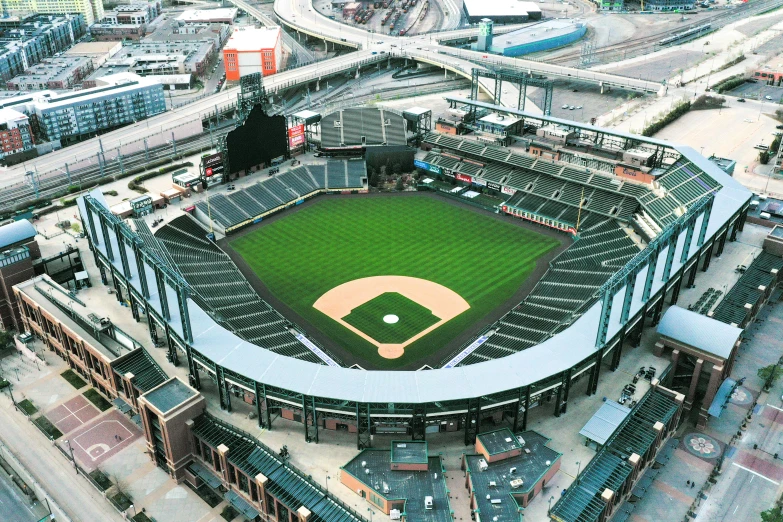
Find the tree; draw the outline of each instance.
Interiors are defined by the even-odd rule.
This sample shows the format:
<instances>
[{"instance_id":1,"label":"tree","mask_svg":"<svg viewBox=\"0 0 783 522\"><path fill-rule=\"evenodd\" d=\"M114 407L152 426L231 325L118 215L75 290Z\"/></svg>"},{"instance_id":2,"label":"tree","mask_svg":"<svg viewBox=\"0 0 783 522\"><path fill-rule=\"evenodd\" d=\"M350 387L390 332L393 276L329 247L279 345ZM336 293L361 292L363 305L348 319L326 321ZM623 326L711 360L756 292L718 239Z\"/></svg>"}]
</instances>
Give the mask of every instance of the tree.
<instances>
[{"instance_id":1,"label":"tree","mask_svg":"<svg viewBox=\"0 0 783 522\"><path fill-rule=\"evenodd\" d=\"M371 168L369 182L370 186L377 187L379 182L379 177L378 173L375 168Z\"/></svg>"},{"instance_id":2,"label":"tree","mask_svg":"<svg viewBox=\"0 0 783 522\"><path fill-rule=\"evenodd\" d=\"M769 389L780 376L783 375L783 368L780 368L777 364L773 364L765 367L760 368L757 372L758 377L765 381L764 388Z\"/></svg>"},{"instance_id":3,"label":"tree","mask_svg":"<svg viewBox=\"0 0 783 522\"><path fill-rule=\"evenodd\" d=\"M769 150L772 156L776 155L780 147L781 137L781 136L777 135L773 140L769 147Z\"/></svg>"},{"instance_id":4,"label":"tree","mask_svg":"<svg viewBox=\"0 0 783 522\"><path fill-rule=\"evenodd\" d=\"M400 163L395 163L394 165L393 163L392 169L393 173L398 176L402 173L402 167Z\"/></svg>"},{"instance_id":5,"label":"tree","mask_svg":"<svg viewBox=\"0 0 783 522\"><path fill-rule=\"evenodd\" d=\"M402 175L397 177L396 187L395 187L397 191L403 191L404 189L404 184Z\"/></svg>"},{"instance_id":6,"label":"tree","mask_svg":"<svg viewBox=\"0 0 783 522\"><path fill-rule=\"evenodd\" d=\"M765 165L769 163L770 155L769 150L765 150L760 152L758 156L758 160L760 164Z\"/></svg>"},{"instance_id":7,"label":"tree","mask_svg":"<svg viewBox=\"0 0 783 522\"><path fill-rule=\"evenodd\" d=\"M0 351L1 351L14 345L14 335L9 331L4 330L0 330Z\"/></svg>"},{"instance_id":8,"label":"tree","mask_svg":"<svg viewBox=\"0 0 783 522\"><path fill-rule=\"evenodd\" d=\"M780 506L776 506L760 513L762 522L783 522L783 513Z\"/></svg>"}]
</instances>

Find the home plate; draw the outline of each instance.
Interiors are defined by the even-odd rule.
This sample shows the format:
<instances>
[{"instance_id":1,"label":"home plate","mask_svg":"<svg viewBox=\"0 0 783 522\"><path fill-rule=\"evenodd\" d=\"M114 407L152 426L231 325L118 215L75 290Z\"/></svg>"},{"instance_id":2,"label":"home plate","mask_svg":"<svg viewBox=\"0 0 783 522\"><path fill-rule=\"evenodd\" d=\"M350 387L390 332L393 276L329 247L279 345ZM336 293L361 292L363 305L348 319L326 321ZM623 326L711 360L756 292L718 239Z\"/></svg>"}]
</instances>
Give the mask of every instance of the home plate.
<instances>
[{"instance_id":1,"label":"home plate","mask_svg":"<svg viewBox=\"0 0 783 522\"><path fill-rule=\"evenodd\" d=\"M101 443L97 443L89 447L86 451L93 461L98 459L103 454L110 450L110 447L106 444Z\"/></svg>"}]
</instances>

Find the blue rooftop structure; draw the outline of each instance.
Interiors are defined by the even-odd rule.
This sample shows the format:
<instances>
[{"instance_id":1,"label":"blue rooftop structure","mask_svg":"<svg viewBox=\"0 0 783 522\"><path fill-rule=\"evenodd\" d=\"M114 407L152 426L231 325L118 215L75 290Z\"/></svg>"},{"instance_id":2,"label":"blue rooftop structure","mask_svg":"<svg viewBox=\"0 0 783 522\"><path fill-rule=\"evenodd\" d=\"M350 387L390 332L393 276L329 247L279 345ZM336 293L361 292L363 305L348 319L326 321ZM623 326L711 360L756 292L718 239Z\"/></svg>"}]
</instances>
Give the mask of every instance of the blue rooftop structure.
<instances>
[{"instance_id":1,"label":"blue rooftop structure","mask_svg":"<svg viewBox=\"0 0 783 522\"><path fill-rule=\"evenodd\" d=\"M34 238L37 233L32 224L27 220L23 219L0 227L0 249L3 249L11 245L14 245L25 240Z\"/></svg>"}]
</instances>

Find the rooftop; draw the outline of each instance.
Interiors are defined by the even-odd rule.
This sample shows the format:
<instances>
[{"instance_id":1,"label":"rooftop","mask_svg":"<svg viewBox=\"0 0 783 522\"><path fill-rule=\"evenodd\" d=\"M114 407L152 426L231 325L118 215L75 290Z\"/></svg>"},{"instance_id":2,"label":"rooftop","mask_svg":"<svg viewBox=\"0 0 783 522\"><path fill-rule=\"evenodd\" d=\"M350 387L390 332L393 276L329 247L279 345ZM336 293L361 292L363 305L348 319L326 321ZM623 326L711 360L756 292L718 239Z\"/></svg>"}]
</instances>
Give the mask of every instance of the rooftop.
<instances>
[{"instance_id":1,"label":"rooftop","mask_svg":"<svg viewBox=\"0 0 783 522\"><path fill-rule=\"evenodd\" d=\"M159 411L164 414L178 406L189 399L195 396L198 392L183 382L178 378L175 377L148 392L143 397L153 406Z\"/></svg>"},{"instance_id":2,"label":"rooftop","mask_svg":"<svg viewBox=\"0 0 783 522\"><path fill-rule=\"evenodd\" d=\"M206 21L228 19L232 20L236 18L238 12L238 8L215 8L217 9L193 10L187 10L177 17L177 20L188 22L202 22Z\"/></svg>"},{"instance_id":3,"label":"rooftop","mask_svg":"<svg viewBox=\"0 0 783 522\"><path fill-rule=\"evenodd\" d=\"M263 49L270 49L276 46L281 34L279 26L270 28L251 28L239 30L235 30L224 47L225 50L247 51L251 51Z\"/></svg>"},{"instance_id":4,"label":"rooftop","mask_svg":"<svg viewBox=\"0 0 783 522\"><path fill-rule=\"evenodd\" d=\"M576 20L562 19L555 19L529 25L521 29L504 34L494 36L491 48L500 48L513 47L523 45L537 41L556 38L562 35L569 34L584 27L584 23ZM520 2L513 1L518 5Z\"/></svg>"},{"instance_id":5,"label":"rooftop","mask_svg":"<svg viewBox=\"0 0 783 522\"><path fill-rule=\"evenodd\" d=\"M522 119L512 116L506 116L495 113L491 113L479 119L479 121L496 125L508 127L520 121Z\"/></svg>"},{"instance_id":6,"label":"rooftop","mask_svg":"<svg viewBox=\"0 0 783 522\"><path fill-rule=\"evenodd\" d=\"M742 333L742 329L724 323L693 311L676 306L672 306L666 311L657 328L657 333L678 342L727 360L731 355L732 349Z\"/></svg>"},{"instance_id":7,"label":"rooftop","mask_svg":"<svg viewBox=\"0 0 783 522\"><path fill-rule=\"evenodd\" d=\"M490 18L504 16L523 16L531 12L540 13L541 9L533 2L521 2L518 0L495 0L488 2L485 0L464 0L464 5L471 17L481 16L485 16Z\"/></svg>"},{"instance_id":8,"label":"rooftop","mask_svg":"<svg viewBox=\"0 0 783 522\"><path fill-rule=\"evenodd\" d=\"M417 464L428 463L428 447L426 441L392 441L391 446L391 463Z\"/></svg>"},{"instance_id":9,"label":"rooftop","mask_svg":"<svg viewBox=\"0 0 783 522\"><path fill-rule=\"evenodd\" d=\"M783 238L783 226L779 225L776 225L772 230L769 235L770 235L777 238Z\"/></svg>"},{"instance_id":10,"label":"rooftop","mask_svg":"<svg viewBox=\"0 0 783 522\"><path fill-rule=\"evenodd\" d=\"M584 436L591 440L603 445L622 422L630 413L631 409L616 402L608 399L591 418L580 431L579 434Z\"/></svg>"},{"instance_id":11,"label":"rooftop","mask_svg":"<svg viewBox=\"0 0 783 522\"><path fill-rule=\"evenodd\" d=\"M556 463L562 454L548 447L549 439L534 431L527 431L519 434L525 441L525 453L499 462L489 463L486 470L480 471L479 461L484 459L481 455L466 455L466 463L478 508L482 515L482 520L492 520L494 515L501 521L514 520L520 508L512 495L526 493L532 489ZM522 485L514 489L511 485L511 480L522 479ZM512 474L511 468L516 468Z\"/></svg>"},{"instance_id":12,"label":"rooftop","mask_svg":"<svg viewBox=\"0 0 783 522\"><path fill-rule=\"evenodd\" d=\"M120 331L109 321L102 318L102 314L90 309L71 293L56 283L47 275L42 275L14 286L34 301L43 309L102 354L111 361L132 350L129 345L135 348L139 346L137 342ZM124 342L118 341L121 336Z\"/></svg>"},{"instance_id":13,"label":"rooftop","mask_svg":"<svg viewBox=\"0 0 783 522\"><path fill-rule=\"evenodd\" d=\"M407 521L448 522L452 520L447 488L440 457L428 457L428 471L391 470L391 451L370 449L363 451L341 469L346 472L386 499L404 499ZM433 509L424 511L424 500L426 496L433 496Z\"/></svg>"},{"instance_id":14,"label":"rooftop","mask_svg":"<svg viewBox=\"0 0 783 522\"><path fill-rule=\"evenodd\" d=\"M522 445L509 428L503 428L498 430L483 433L478 435L477 438L490 455L498 454L522 448Z\"/></svg>"},{"instance_id":15,"label":"rooftop","mask_svg":"<svg viewBox=\"0 0 783 522\"><path fill-rule=\"evenodd\" d=\"M23 219L0 227L0 249L4 249L8 246L25 240L34 238L37 233L32 224L27 220ZM3 109L0 113L0 118L4 118L5 111L17 112L10 109ZM3 121L8 121L4 119Z\"/></svg>"},{"instance_id":16,"label":"rooftop","mask_svg":"<svg viewBox=\"0 0 783 522\"><path fill-rule=\"evenodd\" d=\"M122 46L122 42L118 41L97 41L93 42L79 42L63 54L79 56L82 55L103 54L107 54L117 48L117 51Z\"/></svg>"}]
</instances>

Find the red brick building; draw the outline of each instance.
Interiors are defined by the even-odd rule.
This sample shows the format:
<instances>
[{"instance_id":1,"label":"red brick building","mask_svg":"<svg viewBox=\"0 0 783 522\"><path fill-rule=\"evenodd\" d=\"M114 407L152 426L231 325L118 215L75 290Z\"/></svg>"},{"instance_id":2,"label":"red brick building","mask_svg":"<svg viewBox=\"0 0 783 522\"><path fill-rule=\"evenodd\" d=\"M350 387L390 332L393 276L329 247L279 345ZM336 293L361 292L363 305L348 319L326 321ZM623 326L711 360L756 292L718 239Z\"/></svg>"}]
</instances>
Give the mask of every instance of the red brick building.
<instances>
[{"instance_id":1,"label":"red brick building","mask_svg":"<svg viewBox=\"0 0 783 522\"><path fill-rule=\"evenodd\" d=\"M281 65L282 59L281 32L280 27L259 28L240 30L235 31L229 39L223 50L223 54L227 80L238 81L241 76L259 72L264 76L275 74Z\"/></svg>"},{"instance_id":2,"label":"red brick building","mask_svg":"<svg viewBox=\"0 0 783 522\"><path fill-rule=\"evenodd\" d=\"M7 155L22 152L33 148L35 144L31 130L28 116L10 108L0 109L0 158L5 157Z\"/></svg>"}]
</instances>

